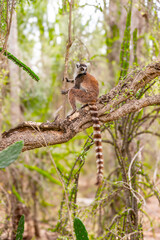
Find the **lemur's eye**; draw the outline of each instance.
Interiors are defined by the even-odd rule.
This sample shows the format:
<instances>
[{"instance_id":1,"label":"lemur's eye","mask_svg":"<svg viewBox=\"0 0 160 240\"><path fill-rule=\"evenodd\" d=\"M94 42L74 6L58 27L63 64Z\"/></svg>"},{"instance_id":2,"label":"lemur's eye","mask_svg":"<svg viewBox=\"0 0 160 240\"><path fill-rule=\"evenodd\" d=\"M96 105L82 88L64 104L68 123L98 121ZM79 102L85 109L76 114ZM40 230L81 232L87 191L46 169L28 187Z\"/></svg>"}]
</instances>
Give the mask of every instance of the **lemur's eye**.
<instances>
[{"instance_id":1,"label":"lemur's eye","mask_svg":"<svg viewBox=\"0 0 160 240\"><path fill-rule=\"evenodd\" d=\"M82 66L80 70L83 71L84 69Z\"/></svg>"}]
</instances>

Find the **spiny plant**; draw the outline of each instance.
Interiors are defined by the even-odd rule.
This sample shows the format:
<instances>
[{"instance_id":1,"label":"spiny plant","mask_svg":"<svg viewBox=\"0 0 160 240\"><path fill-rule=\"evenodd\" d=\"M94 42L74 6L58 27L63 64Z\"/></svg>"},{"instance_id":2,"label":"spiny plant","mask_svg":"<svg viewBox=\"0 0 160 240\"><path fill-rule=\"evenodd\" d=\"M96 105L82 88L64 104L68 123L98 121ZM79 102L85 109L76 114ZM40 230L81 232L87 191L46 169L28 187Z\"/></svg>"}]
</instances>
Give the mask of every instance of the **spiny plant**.
<instances>
[{"instance_id":1,"label":"spiny plant","mask_svg":"<svg viewBox=\"0 0 160 240\"><path fill-rule=\"evenodd\" d=\"M27 66L22 62L18 59L12 54L9 52L5 50L3 54L4 55L9 59L12 61L26 72L31 76L31 78L37 81L39 81L40 78ZM0 47L0 52L2 52L3 48Z\"/></svg>"}]
</instances>

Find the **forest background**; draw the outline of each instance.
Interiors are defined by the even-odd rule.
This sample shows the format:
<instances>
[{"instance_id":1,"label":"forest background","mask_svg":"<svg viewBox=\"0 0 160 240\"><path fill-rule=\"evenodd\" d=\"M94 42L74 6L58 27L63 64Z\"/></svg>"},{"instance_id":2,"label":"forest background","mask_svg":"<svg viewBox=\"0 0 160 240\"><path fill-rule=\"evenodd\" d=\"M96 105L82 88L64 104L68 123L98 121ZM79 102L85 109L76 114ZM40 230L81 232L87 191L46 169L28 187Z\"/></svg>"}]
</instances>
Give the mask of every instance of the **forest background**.
<instances>
[{"instance_id":1,"label":"forest background","mask_svg":"<svg viewBox=\"0 0 160 240\"><path fill-rule=\"evenodd\" d=\"M159 121L160 87L159 83L160 69L160 2L156 0L117 0L113 1L105 0L42 0L26 1L0 0L0 82L1 86L0 107L0 128L1 132L0 151L16 141L24 140L24 151L16 162L5 169L1 169L0 182L0 239L16 239L16 231L21 214L25 216L25 230L23 239L76 239L73 227L73 221L75 217L80 218L85 225L90 239L160 239L160 210L158 204L160 200L159 186L160 182L159 168L160 156L160 130ZM90 62L89 72L98 79L100 87L100 97L97 105L101 122L105 166L104 173L105 179L100 189L95 186L96 174L96 165L94 145L92 137L93 130L90 116L86 107L79 110L78 115L63 119L72 111L66 99L61 94L61 89L72 87L63 80L67 77L72 78L76 62ZM16 60L13 61L13 55L34 71L28 75L28 70ZM41 79L36 83L37 78L36 73ZM13 54L9 59L9 53Z\"/></svg>"}]
</instances>

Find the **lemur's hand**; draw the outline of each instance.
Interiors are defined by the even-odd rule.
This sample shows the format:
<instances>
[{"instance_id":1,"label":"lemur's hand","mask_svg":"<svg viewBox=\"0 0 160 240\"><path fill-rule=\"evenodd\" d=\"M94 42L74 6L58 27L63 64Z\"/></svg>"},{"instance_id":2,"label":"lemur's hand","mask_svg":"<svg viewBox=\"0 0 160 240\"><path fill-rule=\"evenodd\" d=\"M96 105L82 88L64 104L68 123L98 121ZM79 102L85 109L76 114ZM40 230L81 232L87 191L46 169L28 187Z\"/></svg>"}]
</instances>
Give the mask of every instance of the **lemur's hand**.
<instances>
[{"instance_id":1,"label":"lemur's hand","mask_svg":"<svg viewBox=\"0 0 160 240\"><path fill-rule=\"evenodd\" d=\"M64 78L63 76L63 82L65 79L66 82L70 82L70 80L66 77Z\"/></svg>"},{"instance_id":2,"label":"lemur's hand","mask_svg":"<svg viewBox=\"0 0 160 240\"><path fill-rule=\"evenodd\" d=\"M64 78L64 76L62 80L63 82L65 80L67 83L69 81L67 77Z\"/></svg>"},{"instance_id":3,"label":"lemur's hand","mask_svg":"<svg viewBox=\"0 0 160 240\"><path fill-rule=\"evenodd\" d=\"M61 94L65 95L69 93L67 92L70 90L61 90Z\"/></svg>"},{"instance_id":4,"label":"lemur's hand","mask_svg":"<svg viewBox=\"0 0 160 240\"><path fill-rule=\"evenodd\" d=\"M74 83L74 79L68 79L67 77L65 78L66 82Z\"/></svg>"}]
</instances>

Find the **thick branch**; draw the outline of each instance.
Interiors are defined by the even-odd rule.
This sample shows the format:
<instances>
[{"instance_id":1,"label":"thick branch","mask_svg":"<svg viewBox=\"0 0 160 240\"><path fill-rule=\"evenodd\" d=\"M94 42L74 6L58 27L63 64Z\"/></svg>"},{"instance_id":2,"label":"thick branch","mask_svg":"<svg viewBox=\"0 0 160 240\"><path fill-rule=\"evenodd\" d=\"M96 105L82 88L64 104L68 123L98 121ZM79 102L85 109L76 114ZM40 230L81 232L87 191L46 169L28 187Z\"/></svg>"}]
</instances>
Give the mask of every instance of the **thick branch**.
<instances>
[{"instance_id":1,"label":"thick branch","mask_svg":"<svg viewBox=\"0 0 160 240\"><path fill-rule=\"evenodd\" d=\"M1 142L0 143L0 150L4 149L9 145L19 140L24 140L24 151L49 145L53 145L66 142L73 138L77 133L84 130L92 125L91 117L88 110L89 110L88 106L83 107L73 115L67 117L64 121L58 122L56 121L52 123L43 123L25 122L21 124L15 128L3 133ZM122 81L106 95L100 97L99 101L97 105L99 110L99 116L102 123L113 121L121 118L132 112L136 112L145 107L160 104L160 95L156 95L138 100L134 98L135 95L138 90L157 77L160 76L160 62L158 62L148 66L144 69L138 72L134 72L127 77L125 81ZM123 105L118 105L123 102Z\"/></svg>"}]
</instances>

